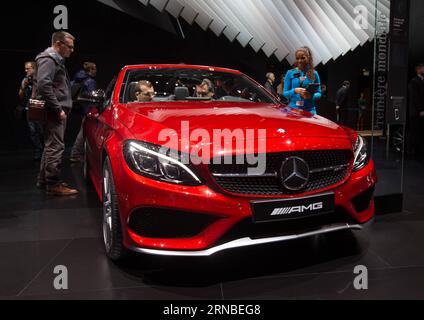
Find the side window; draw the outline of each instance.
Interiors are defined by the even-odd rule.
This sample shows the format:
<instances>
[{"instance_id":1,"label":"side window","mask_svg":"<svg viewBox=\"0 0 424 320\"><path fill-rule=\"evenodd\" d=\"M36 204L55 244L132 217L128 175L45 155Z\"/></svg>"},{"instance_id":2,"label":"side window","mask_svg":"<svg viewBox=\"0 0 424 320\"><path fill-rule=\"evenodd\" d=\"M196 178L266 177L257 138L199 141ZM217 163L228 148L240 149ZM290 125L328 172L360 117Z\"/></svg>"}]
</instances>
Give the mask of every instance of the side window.
<instances>
[{"instance_id":1,"label":"side window","mask_svg":"<svg viewBox=\"0 0 424 320\"><path fill-rule=\"evenodd\" d=\"M111 103L112 97L117 80L117 79L116 75L109 84L105 92L105 101L102 109L105 110Z\"/></svg>"}]
</instances>

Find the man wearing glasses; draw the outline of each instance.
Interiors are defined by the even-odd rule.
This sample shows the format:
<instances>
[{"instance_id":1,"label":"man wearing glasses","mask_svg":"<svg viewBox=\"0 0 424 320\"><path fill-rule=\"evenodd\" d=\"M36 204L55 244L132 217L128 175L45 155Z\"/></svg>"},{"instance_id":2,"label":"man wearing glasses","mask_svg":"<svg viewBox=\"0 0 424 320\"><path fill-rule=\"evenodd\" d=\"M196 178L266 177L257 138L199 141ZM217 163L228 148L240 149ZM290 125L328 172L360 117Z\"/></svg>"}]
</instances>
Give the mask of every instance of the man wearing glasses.
<instances>
[{"instance_id":1,"label":"man wearing glasses","mask_svg":"<svg viewBox=\"0 0 424 320\"><path fill-rule=\"evenodd\" d=\"M52 46L47 49L36 57L37 71L34 79L33 98L45 101L45 106L48 114L46 123L44 125L44 138L45 146L41 161L40 171L38 179L37 187L46 191L48 195L59 196L68 196L77 194L78 191L70 188L61 179L61 170L64 148L65 150L64 137L67 117L72 107L72 100L70 80L65 65L65 59L70 57L74 50L74 42L75 38L69 33L62 31L54 33L52 37Z\"/></svg>"},{"instance_id":2,"label":"man wearing glasses","mask_svg":"<svg viewBox=\"0 0 424 320\"><path fill-rule=\"evenodd\" d=\"M155 95L154 87L153 87L152 83L148 81L143 80L138 83L138 88L136 92L135 93L137 100L137 102L151 102L153 99Z\"/></svg>"}]
</instances>

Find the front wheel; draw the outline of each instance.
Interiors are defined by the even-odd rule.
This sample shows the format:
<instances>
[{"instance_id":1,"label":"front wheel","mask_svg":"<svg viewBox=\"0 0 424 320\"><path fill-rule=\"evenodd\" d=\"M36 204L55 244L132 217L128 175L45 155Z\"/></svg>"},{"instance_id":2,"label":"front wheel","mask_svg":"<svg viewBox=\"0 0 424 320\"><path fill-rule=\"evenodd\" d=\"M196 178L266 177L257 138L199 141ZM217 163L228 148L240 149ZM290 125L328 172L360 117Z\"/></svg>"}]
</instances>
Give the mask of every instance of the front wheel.
<instances>
[{"instance_id":1,"label":"front wheel","mask_svg":"<svg viewBox=\"0 0 424 320\"><path fill-rule=\"evenodd\" d=\"M103 219L102 221L103 237L106 253L109 258L114 261L119 261L124 259L127 255L127 250L123 245L122 229L118 204L118 198L116 192L109 158L105 159L103 171Z\"/></svg>"}]
</instances>

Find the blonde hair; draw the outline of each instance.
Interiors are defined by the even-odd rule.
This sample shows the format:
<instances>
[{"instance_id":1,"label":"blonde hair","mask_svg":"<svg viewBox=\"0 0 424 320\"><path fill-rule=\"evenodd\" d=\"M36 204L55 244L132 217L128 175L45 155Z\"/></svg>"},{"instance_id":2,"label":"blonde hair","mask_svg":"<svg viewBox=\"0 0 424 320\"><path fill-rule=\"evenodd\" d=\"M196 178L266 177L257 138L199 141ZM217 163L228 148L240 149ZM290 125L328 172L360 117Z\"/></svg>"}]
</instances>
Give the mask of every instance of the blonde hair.
<instances>
[{"instance_id":1,"label":"blonde hair","mask_svg":"<svg viewBox=\"0 0 424 320\"><path fill-rule=\"evenodd\" d=\"M313 57L312 52L310 48L306 46L304 46L295 51L296 56L298 52L302 52L306 55L308 59L308 63L306 73L308 78L311 80L315 81L316 78L315 73L315 69Z\"/></svg>"}]
</instances>

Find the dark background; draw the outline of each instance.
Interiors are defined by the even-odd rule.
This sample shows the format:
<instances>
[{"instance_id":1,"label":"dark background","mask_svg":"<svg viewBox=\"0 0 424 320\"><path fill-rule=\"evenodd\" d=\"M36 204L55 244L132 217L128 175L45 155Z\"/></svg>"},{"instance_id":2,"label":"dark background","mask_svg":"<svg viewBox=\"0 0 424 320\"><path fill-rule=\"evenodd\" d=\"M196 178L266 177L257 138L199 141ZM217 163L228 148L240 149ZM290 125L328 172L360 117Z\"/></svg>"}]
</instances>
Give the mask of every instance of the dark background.
<instances>
[{"instance_id":1,"label":"dark background","mask_svg":"<svg viewBox=\"0 0 424 320\"><path fill-rule=\"evenodd\" d=\"M281 63L274 58L267 58L262 52L256 53L249 47L243 48L236 41L231 44L225 36L217 37L210 31L205 32L196 25L190 26L180 19L185 38L178 32L172 33L104 5L94 0L78 1L16 1L8 3L7 9L3 9L0 15L0 27L2 31L2 38L0 44L0 58L2 62L2 71L0 91L0 106L2 113L0 120L0 149L18 149L30 147L23 121L17 121L12 112L18 103L17 92L24 74L23 67L24 61L33 60L37 54L49 46L55 15L52 11L56 5L64 5L68 8L69 18L69 31L77 38L75 54L66 62L71 75L79 70L83 61L95 61L98 67L98 87L105 88L111 79L124 65L150 63L186 63L228 67L239 70L264 83L266 72L274 71L278 79L282 71L291 68L286 62ZM352 80L352 104L361 90L372 88L372 73L368 76L363 77L362 69L372 71L373 59L373 43L368 43L364 46L335 61L330 61L327 65L318 67L323 83L328 84L329 100L334 100L336 92L343 80ZM424 12L424 1L412 0L411 62L417 62L424 52L424 39L418 35L423 29L423 21L418 12ZM67 136L67 145L71 144L78 126L77 119L71 120ZM178 30L175 20L171 17L169 21ZM156 11L152 11L153 20ZM162 16L162 21L169 18Z\"/></svg>"},{"instance_id":2,"label":"dark background","mask_svg":"<svg viewBox=\"0 0 424 320\"><path fill-rule=\"evenodd\" d=\"M413 65L420 62L424 62L424 39L423 35L424 25L424 1L420 0L411 0L410 21L410 39L409 43L410 51L410 58L411 74L413 71Z\"/></svg>"}]
</instances>

